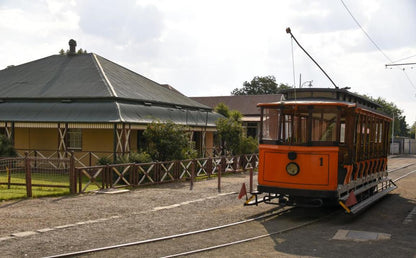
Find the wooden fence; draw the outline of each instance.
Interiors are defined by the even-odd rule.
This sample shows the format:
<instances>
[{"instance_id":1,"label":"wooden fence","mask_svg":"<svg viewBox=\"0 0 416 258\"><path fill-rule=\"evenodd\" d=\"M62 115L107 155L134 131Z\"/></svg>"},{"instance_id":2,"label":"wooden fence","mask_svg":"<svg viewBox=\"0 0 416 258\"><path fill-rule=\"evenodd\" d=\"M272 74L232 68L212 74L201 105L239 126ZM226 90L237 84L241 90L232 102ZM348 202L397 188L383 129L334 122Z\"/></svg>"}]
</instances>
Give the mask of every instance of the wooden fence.
<instances>
[{"instance_id":1,"label":"wooden fence","mask_svg":"<svg viewBox=\"0 0 416 258\"><path fill-rule=\"evenodd\" d=\"M27 152L30 157L39 158L51 159L68 158L73 157L75 162L75 167L83 167L92 166L98 163L98 160L103 157L113 160L114 156L114 152L96 151L82 151L78 150L61 152L56 150L49 150L27 149L17 149L18 157L24 157ZM117 153L118 156L122 155L121 153Z\"/></svg>"},{"instance_id":2,"label":"wooden fence","mask_svg":"<svg viewBox=\"0 0 416 258\"><path fill-rule=\"evenodd\" d=\"M196 177L210 177L218 174L219 170L223 173L240 171L244 171L253 168L257 168L258 164L258 154L251 154L245 155L225 157L204 158L188 160L163 162L119 164L111 164L102 166L80 167L76 168L76 175L78 183L77 192L81 193L89 190L87 189L102 189L124 187L134 187L146 185L166 183L176 181L189 180L193 181Z\"/></svg>"},{"instance_id":3,"label":"wooden fence","mask_svg":"<svg viewBox=\"0 0 416 258\"><path fill-rule=\"evenodd\" d=\"M32 197L32 187L50 187L69 188L69 192L73 194L86 192L92 190L123 187L135 187L154 184L166 183L176 181L191 180L191 185L195 178L211 177L220 173L243 171L258 167L258 154L242 155L238 156L205 158L177 161L144 163L112 164L101 166L75 167L76 156L71 154L69 158L60 159L41 156L33 157L26 153L24 157L8 158L0 159L0 185L7 185L9 190L11 185L26 186L26 197Z\"/></svg>"},{"instance_id":4,"label":"wooden fence","mask_svg":"<svg viewBox=\"0 0 416 258\"><path fill-rule=\"evenodd\" d=\"M8 190L13 186L26 186L26 197L32 197L32 187L64 188L69 188L70 193L76 193L76 178L74 160L73 155L69 158L62 159L38 157L29 157L28 152L24 157L8 158L4 158L0 159L0 185L7 185Z\"/></svg>"}]
</instances>

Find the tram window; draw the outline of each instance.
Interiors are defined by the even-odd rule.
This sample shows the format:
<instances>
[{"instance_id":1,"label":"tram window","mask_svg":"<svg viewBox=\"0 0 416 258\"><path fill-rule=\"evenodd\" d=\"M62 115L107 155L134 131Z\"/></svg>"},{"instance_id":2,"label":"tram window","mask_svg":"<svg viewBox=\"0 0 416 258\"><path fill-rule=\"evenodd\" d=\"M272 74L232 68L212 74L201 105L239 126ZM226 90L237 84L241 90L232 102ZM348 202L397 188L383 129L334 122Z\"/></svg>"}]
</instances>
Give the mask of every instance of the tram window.
<instances>
[{"instance_id":1,"label":"tram window","mask_svg":"<svg viewBox=\"0 0 416 258\"><path fill-rule=\"evenodd\" d=\"M293 134L292 143L297 144L305 144L308 142L307 139L307 129L308 113L297 113L293 120Z\"/></svg>"},{"instance_id":2,"label":"tram window","mask_svg":"<svg viewBox=\"0 0 416 258\"><path fill-rule=\"evenodd\" d=\"M325 110L319 111L321 110L314 110L312 116L312 141L336 142L336 127L337 115L336 111L332 112Z\"/></svg>"},{"instance_id":3,"label":"tram window","mask_svg":"<svg viewBox=\"0 0 416 258\"><path fill-rule=\"evenodd\" d=\"M340 143L346 143L345 135L346 131L345 120L337 127L338 116L340 113L337 107L312 108L305 106L298 106L295 108L292 106L279 106L281 107L267 108L263 108L261 140L270 141L274 141L274 144L292 144L299 145L310 144L314 142L318 144L332 144L339 139Z\"/></svg>"},{"instance_id":4,"label":"tram window","mask_svg":"<svg viewBox=\"0 0 416 258\"><path fill-rule=\"evenodd\" d=\"M277 140L278 138L278 125L280 121L279 120L279 114L280 110L276 109L264 109L263 114L262 138L264 140Z\"/></svg>"},{"instance_id":5,"label":"tram window","mask_svg":"<svg viewBox=\"0 0 416 258\"><path fill-rule=\"evenodd\" d=\"M345 122L341 122L340 129L340 143L345 143Z\"/></svg>"},{"instance_id":6,"label":"tram window","mask_svg":"<svg viewBox=\"0 0 416 258\"><path fill-rule=\"evenodd\" d=\"M284 119L282 122L284 123L282 130L280 132L280 138L282 142L290 142L292 138L292 116L288 115L286 115L285 114Z\"/></svg>"}]
</instances>

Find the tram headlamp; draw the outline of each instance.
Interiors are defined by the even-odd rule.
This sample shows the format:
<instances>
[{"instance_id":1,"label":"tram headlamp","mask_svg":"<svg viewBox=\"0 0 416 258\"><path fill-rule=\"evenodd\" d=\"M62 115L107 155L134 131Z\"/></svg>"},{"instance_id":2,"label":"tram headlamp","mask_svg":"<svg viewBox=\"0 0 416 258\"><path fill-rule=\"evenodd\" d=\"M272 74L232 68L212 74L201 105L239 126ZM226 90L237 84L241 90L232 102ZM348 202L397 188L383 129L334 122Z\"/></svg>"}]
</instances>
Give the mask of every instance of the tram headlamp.
<instances>
[{"instance_id":1,"label":"tram headlamp","mask_svg":"<svg viewBox=\"0 0 416 258\"><path fill-rule=\"evenodd\" d=\"M299 168L298 164L294 162L291 162L287 164L286 169L287 173L292 176L294 176L298 174L300 169Z\"/></svg>"}]
</instances>

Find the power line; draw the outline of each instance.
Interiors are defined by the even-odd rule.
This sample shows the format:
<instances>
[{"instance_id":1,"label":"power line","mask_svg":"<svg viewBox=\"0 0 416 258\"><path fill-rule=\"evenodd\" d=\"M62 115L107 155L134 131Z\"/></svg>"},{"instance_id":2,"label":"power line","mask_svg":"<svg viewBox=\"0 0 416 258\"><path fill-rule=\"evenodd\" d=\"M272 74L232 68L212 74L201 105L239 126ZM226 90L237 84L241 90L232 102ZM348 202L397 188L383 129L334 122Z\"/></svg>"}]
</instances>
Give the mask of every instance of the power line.
<instances>
[{"instance_id":1,"label":"power line","mask_svg":"<svg viewBox=\"0 0 416 258\"><path fill-rule=\"evenodd\" d=\"M409 76L408 75L405 71L406 70L402 70L405 75L407 79L414 89L416 89L416 87L413 83Z\"/></svg>"},{"instance_id":2,"label":"power line","mask_svg":"<svg viewBox=\"0 0 416 258\"><path fill-rule=\"evenodd\" d=\"M344 7L355 22L358 26L363 32L366 36L379 51L390 63L394 63L399 61L404 60L404 59L399 60L398 60L394 62L387 56L375 42L364 29L358 21L354 16L347 6L344 2L343 0L340 0ZM402 70L405 75L405 76L411 85L412 87L416 89L416 87L408 75L405 70ZM407 57L406 59L410 58L411 57Z\"/></svg>"},{"instance_id":3,"label":"power line","mask_svg":"<svg viewBox=\"0 0 416 258\"><path fill-rule=\"evenodd\" d=\"M413 57L416 57L416 54L414 55L403 58L400 59L393 62L391 63L396 63L401 61L409 59Z\"/></svg>"},{"instance_id":4,"label":"power line","mask_svg":"<svg viewBox=\"0 0 416 258\"><path fill-rule=\"evenodd\" d=\"M372 39L369 35L364 29L358 21L353 15L349 9L346 5L343 0L340 0L343 5L352 18L358 26L363 32L366 36L373 44L379 51L384 57L392 63L394 62L381 50L381 49Z\"/></svg>"}]
</instances>

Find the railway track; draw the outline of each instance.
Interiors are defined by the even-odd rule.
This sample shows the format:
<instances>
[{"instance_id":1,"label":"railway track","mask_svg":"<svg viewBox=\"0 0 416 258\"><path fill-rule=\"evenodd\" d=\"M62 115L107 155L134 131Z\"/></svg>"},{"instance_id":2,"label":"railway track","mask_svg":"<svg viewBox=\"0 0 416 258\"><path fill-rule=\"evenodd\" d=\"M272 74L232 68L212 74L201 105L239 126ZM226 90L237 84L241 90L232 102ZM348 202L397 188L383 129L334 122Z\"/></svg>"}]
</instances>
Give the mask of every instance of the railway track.
<instances>
[{"instance_id":1,"label":"railway track","mask_svg":"<svg viewBox=\"0 0 416 258\"><path fill-rule=\"evenodd\" d=\"M277 217L290 211L293 207L286 207L282 208L273 209L269 212L264 213L256 217L231 223L213 227L204 229L198 230L182 233L156 238L147 239L138 241L120 244L102 247L73 252L54 255L50 256L46 256L45 258L70 257L87 254L90 254L110 250L142 245L148 244L180 238L184 237L188 237L209 232L228 228L249 223Z\"/></svg>"},{"instance_id":2,"label":"railway track","mask_svg":"<svg viewBox=\"0 0 416 258\"><path fill-rule=\"evenodd\" d=\"M303 211L298 211L303 208L284 207L286 208L277 208L253 218L232 223L209 228L156 238L149 239L91 249L48 256L46 257L62 257L87 256L95 257L102 256L109 256L114 257L120 251L138 254L143 254L144 250L158 250L151 256L164 257L176 257L206 252L213 250L227 247L281 234L308 226L335 215L343 212L339 209L313 209L317 214L312 215L308 212L307 217L299 215L306 213ZM416 172L416 170L411 170L411 166L415 165L416 163L412 163L389 171L393 175L392 180L396 182ZM296 217L296 220L276 220L275 218L285 216L288 212L291 218ZM272 228L277 230L265 233L264 228ZM231 236L229 241L224 242L224 235ZM247 232L245 236L234 232ZM169 245L172 248L164 248ZM209 239L209 242L203 240Z\"/></svg>"}]
</instances>

